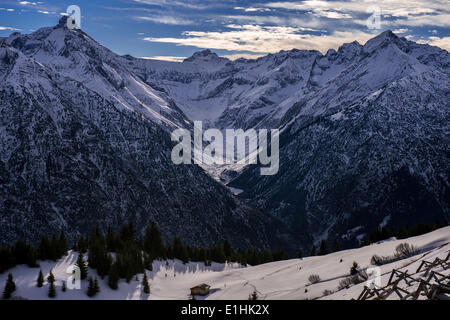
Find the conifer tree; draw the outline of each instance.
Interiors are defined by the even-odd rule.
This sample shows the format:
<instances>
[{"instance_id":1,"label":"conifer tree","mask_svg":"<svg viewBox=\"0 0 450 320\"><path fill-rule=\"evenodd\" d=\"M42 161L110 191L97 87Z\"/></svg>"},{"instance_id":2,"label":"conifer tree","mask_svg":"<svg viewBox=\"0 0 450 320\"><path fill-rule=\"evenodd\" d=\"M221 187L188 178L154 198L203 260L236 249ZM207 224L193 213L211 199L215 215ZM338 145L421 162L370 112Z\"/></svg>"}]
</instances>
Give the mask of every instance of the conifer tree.
<instances>
[{"instance_id":1,"label":"conifer tree","mask_svg":"<svg viewBox=\"0 0 450 320\"><path fill-rule=\"evenodd\" d=\"M41 260L45 260L49 259L50 255L51 255L51 251L50 246L51 248L50 242L47 236L45 234L41 239L38 248L38 258Z\"/></svg>"},{"instance_id":2,"label":"conifer tree","mask_svg":"<svg viewBox=\"0 0 450 320\"><path fill-rule=\"evenodd\" d=\"M91 235L89 242L89 250L88 263L90 267L96 269L98 274L103 278L108 272L108 270L112 262L111 258L107 251L106 241L103 235L97 227Z\"/></svg>"},{"instance_id":3,"label":"conifer tree","mask_svg":"<svg viewBox=\"0 0 450 320\"><path fill-rule=\"evenodd\" d=\"M48 297L52 298L56 297L56 289L54 283L55 282L50 282L49 290L48 293Z\"/></svg>"},{"instance_id":4,"label":"conifer tree","mask_svg":"<svg viewBox=\"0 0 450 320\"><path fill-rule=\"evenodd\" d=\"M42 287L44 282L44 279L43 274L41 269L39 272L39 274L37 280L37 287Z\"/></svg>"},{"instance_id":5,"label":"conifer tree","mask_svg":"<svg viewBox=\"0 0 450 320\"><path fill-rule=\"evenodd\" d=\"M67 241L65 234L63 230L61 230L58 242L58 252L59 250L58 254L60 258L63 255L67 255L68 248Z\"/></svg>"},{"instance_id":6,"label":"conifer tree","mask_svg":"<svg viewBox=\"0 0 450 320\"><path fill-rule=\"evenodd\" d=\"M0 273L2 273L12 267L13 265L12 261L13 261L11 254L11 251L9 246L2 246L4 247L0 247Z\"/></svg>"},{"instance_id":7,"label":"conifer tree","mask_svg":"<svg viewBox=\"0 0 450 320\"><path fill-rule=\"evenodd\" d=\"M298 258L302 259L303 258L303 254L301 248L298 252Z\"/></svg>"},{"instance_id":8,"label":"conifer tree","mask_svg":"<svg viewBox=\"0 0 450 320\"><path fill-rule=\"evenodd\" d=\"M212 256L212 260L219 263L224 263L226 260L226 255L225 255L223 246L219 243L217 245L213 247L211 252Z\"/></svg>"},{"instance_id":9,"label":"conifer tree","mask_svg":"<svg viewBox=\"0 0 450 320\"><path fill-rule=\"evenodd\" d=\"M66 292L66 283L64 280L62 283L62 289L60 289L64 292Z\"/></svg>"},{"instance_id":10,"label":"conifer tree","mask_svg":"<svg viewBox=\"0 0 450 320\"><path fill-rule=\"evenodd\" d=\"M161 233L158 228L155 222L152 222L151 226L146 230L144 238L144 249L150 256L152 260L157 259L162 259L166 257L165 248Z\"/></svg>"},{"instance_id":11,"label":"conifer tree","mask_svg":"<svg viewBox=\"0 0 450 320\"><path fill-rule=\"evenodd\" d=\"M142 282L143 288L143 292L147 294L150 294L150 290L147 277L146 272L144 272L144 276Z\"/></svg>"},{"instance_id":12,"label":"conifer tree","mask_svg":"<svg viewBox=\"0 0 450 320\"><path fill-rule=\"evenodd\" d=\"M11 249L11 255L14 260L14 265L21 264L26 264L30 267L35 267L37 266L36 259L36 254L35 250L32 245L31 245L25 241L21 240L17 240Z\"/></svg>"},{"instance_id":13,"label":"conifer tree","mask_svg":"<svg viewBox=\"0 0 450 320\"><path fill-rule=\"evenodd\" d=\"M173 249L174 257L182 261L183 263L184 264L188 262L189 261L186 248L179 237L175 237L173 243ZM222 253L223 255L223 251L222 249Z\"/></svg>"},{"instance_id":14,"label":"conifer tree","mask_svg":"<svg viewBox=\"0 0 450 320\"><path fill-rule=\"evenodd\" d=\"M100 291L100 289L97 277L95 277L94 282L94 290L95 294L99 293Z\"/></svg>"},{"instance_id":15,"label":"conifer tree","mask_svg":"<svg viewBox=\"0 0 450 320\"><path fill-rule=\"evenodd\" d=\"M80 270L80 276L81 280L83 280L87 278L88 274L88 270L85 262L83 257L83 253L81 252L80 252L76 262L76 264Z\"/></svg>"},{"instance_id":16,"label":"conifer tree","mask_svg":"<svg viewBox=\"0 0 450 320\"><path fill-rule=\"evenodd\" d=\"M273 255L272 254L269 250L264 250L262 254L262 256L261 260L265 262L264 263L272 262L274 259Z\"/></svg>"},{"instance_id":17,"label":"conifer tree","mask_svg":"<svg viewBox=\"0 0 450 320\"><path fill-rule=\"evenodd\" d=\"M16 290L16 286L11 273L9 273L8 276L3 293L3 299L9 299L14 291Z\"/></svg>"},{"instance_id":18,"label":"conifer tree","mask_svg":"<svg viewBox=\"0 0 450 320\"><path fill-rule=\"evenodd\" d=\"M60 257L59 252L60 251L58 238L56 234L57 233L54 233L51 240L50 245L49 257L48 258L53 261L55 261Z\"/></svg>"},{"instance_id":19,"label":"conifer tree","mask_svg":"<svg viewBox=\"0 0 450 320\"><path fill-rule=\"evenodd\" d=\"M319 255L326 255L328 252L327 244L325 240L322 240L320 246L319 251Z\"/></svg>"},{"instance_id":20,"label":"conifer tree","mask_svg":"<svg viewBox=\"0 0 450 320\"><path fill-rule=\"evenodd\" d=\"M107 250L110 252L116 252L118 248L118 239L117 235L114 230L110 227L109 226L106 237Z\"/></svg>"},{"instance_id":21,"label":"conifer tree","mask_svg":"<svg viewBox=\"0 0 450 320\"><path fill-rule=\"evenodd\" d=\"M233 255L233 250L231 246L231 245L228 240L225 240L224 242L223 249L225 256L228 261L230 261Z\"/></svg>"},{"instance_id":22,"label":"conifer tree","mask_svg":"<svg viewBox=\"0 0 450 320\"><path fill-rule=\"evenodd\" d=\"M117 264L114 263L109 270L108 277L108 285L111 289L116 290L118 289L119 274Z\"/></svg>"},{"instance_id":23,"label":"conifer tree","mask_svg":"<svg viewBox=\"0 0 450 320\"><path fill-rule=\"evenodd\" d=\"M89 284L87 292L87 294L90 298L91 297L95 296L96 293L94 281L92 277L89 277Z\"/></svg>"},{"instance_id":24,"label":"conifer tree","mask_svg":"<svg viewBox=\"0 0 450 320\"><path fill-rule=\"evenodd\" d=\"M121 243L126 243L135 242L136 238L136 234L133 222L130 222L130 223L123 226L120 233L120 239Z\"/></svg>"},{"instance_id":25,"label":"conifer tree","mask_svg":"<svg viewBox=\"0 0 450 320\"><path fill-rule=\"evenodd\" d=\"M274 262L275 261L279 261L288 259L288 255L284 252L285 251L281 249L276 251L275 250L272 254Z\"/></svg>"},{"instance_id":26,"label":"conifer tree","mask_svg":"<svg viewBox=\"0 0 450 320\"><path fill-rule=\"evenodd\" d=\"M333 244L332 251L334 252L338 252L340 249L339 244L337 239L336 238Z\"/></svg>"},{"instance_id":27,"label":"conifer tree","mask_svg":"<svg viewBox=\"0 0 450 320\"><path fill-rule=\"evenodd\" d=\"M316 255L316 249L315 245L313 245L311 250L311 254L309 255L314 256Z\"/></svg>"},{"instance_id":28,"label":"conifer tree","mask_svg":"<svg viewBox=\"0 0 450 320\"><path fill-rule=\"evenodd\" d=\"M48 283L52 284L53 283L55 282L55 278L52 272L52 270L50 270L49 276L47 278Z\"/></svg>"}]
</instances>

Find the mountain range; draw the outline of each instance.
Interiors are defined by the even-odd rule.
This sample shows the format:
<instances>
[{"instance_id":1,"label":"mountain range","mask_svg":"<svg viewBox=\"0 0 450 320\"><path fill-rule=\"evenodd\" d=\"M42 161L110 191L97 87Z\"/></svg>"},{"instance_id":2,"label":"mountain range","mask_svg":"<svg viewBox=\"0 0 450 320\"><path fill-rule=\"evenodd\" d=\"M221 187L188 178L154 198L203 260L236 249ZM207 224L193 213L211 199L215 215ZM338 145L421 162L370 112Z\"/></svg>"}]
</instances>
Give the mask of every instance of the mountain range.
<instances>
[{"instance_id":1,"label":"mountain range","mask_svg":"<svg viewBox=\"0 0 450 320\"><path fill-rule=\"evenodd\" d=\"M450 55L446 50L413 42L386 31L362 45L355 41L323 54L314 50L289 50L252 60L242 59L231 61L208 50L198 52L181 63L149 60L117 55L98 43L82 31L66 29L64 17L57 26L40 29L28 35L16 33L0 40L0 97L0 164L1 242L8 242L17 238L36 240L42 233L63 228L72 237L82 234L96 224L118 226L131 219L142 230L154 220L170 238L178 234L190 244L208 244L228 238L235 246L306 248L325 239L338 241L353 246L371 229L388 224L398 226L449 220L449 135ZM174 165L170 160L170 132L177 128L191 129L194 120L201 120L208 126L224 130L228 128L276 128L280 130L280 171L274 176L261 176L257 165L199 167L194 165ZM224 185L241 192L238 196L232 194Z\"/></svg>"}]
</instances>

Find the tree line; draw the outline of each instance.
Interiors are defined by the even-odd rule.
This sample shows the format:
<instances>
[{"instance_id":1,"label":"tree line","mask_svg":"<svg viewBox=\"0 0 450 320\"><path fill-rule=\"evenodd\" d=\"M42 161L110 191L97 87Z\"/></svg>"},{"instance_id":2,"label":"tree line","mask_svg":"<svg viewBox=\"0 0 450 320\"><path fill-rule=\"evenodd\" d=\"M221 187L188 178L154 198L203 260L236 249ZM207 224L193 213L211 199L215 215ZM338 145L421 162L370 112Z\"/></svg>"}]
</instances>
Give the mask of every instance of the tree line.
<instances>
[{"instance_id":1,"label":"tree line","mask_svg":"<svg viewBox=\"0 0 450 320\"><path fill-rule=\"evenodd\" d=\"M59 259L64 255L67 254L68 248L66 237L62 230L59 235L54 233L50 240L45 234L41 239L37 247L25 241L21 240L16 241L13 245L0 247L0 273L1 273L19 264L25 264L31 267L39 267L37 260L50 260L55 261Z\"/></svg>"},{"instance_id":2,"label":"tree line","mask_svg":"<svg viewBox=\"0 0 450 320\"><path fill-rule=\"evenodd\" d=\"M198 247L186 245L177 235L168 245L164 243L162 235L156 224L152 223L146 230L142 237L138 236L133 223L128 223L118 232L109 227L106 233L102 233L98 227L93 230L89 236L81 237L76 241L73 249L81 253L79 258L88 251L88 267L95 269L100 277L108 276L108 285L113 289L117 289L119 279L125 279L128 283L136 275L147 270L152 271L153 261L158 260L176 259L180 260L185 264L189 262L202 262L209 267L213 261L218 263L235 262L245 265L254 265L281 260L288 259L288 255L282 250L271 251L252 248L245 250L239 249L235 250L227 239L209 247ZM83 261L78 261L82 275L82 279L86 277Z\"/></svg>"},{"instance_id":3,"label":"tree line","mask_svg":"<svg viewBox=\"0 0 450 320\"><path fill-rule=\"evenodd\" d=\"M102 232L99 227L95 227L88 236L81 236L75 240L72 249L80 253L76 263L80 270L81 280L88 279L88 266L96 271L99 277L108 279L107 284L113 289L117 289L119 279L124 279L129 283L137 274L144 273L143 285L144 291L149 291L145 270L152 270L153 261L157 260L178 259L185 263L192 262L202 262L209 267L213 261L218 263L235 262L245 265L256 265L290 258L283 250L260 250L255 248L241 249L234 249L227 239L209 247L199 247L186 245L179 237L175 237L170 243L166 244L156 223L152 223L145 231L142 236L138 235L133 223L125 224L119 231L109 227L106 232ZM25 264L32 268L39 267L37 260L50 260L55 261L67 254L68 246L65 234L62 230L59 234L54 234L50 239L44 235L37 246L21 240L10 246L4 246L0 248L0 274L19 264ZM90 278L89 295L94 296L99 290L98 283L95 278ZM53 276L49 278L49 297L55 297ZM37 286L42 288L43 282L42 270L37 277ZM87 260L83 257L87 253Z\"/></svg>"},{"instance_id":4,"label":"tree line","mask_svg":"<svg viewBox=\"0 0 450 320\"><path fill-rule=\"evenodd\" d=\"M437 221L433 224L426 224L422 223L411 227L408 226L395 229L389 226L385 226L381 228L377 228L370 231L366 237L361 241L360 245L363 246L367 245L391 238L391 237L395 237L398 239L403 239L411 237L417 236L428 233L435 230L442 228L448 225L447 223L442 223L439 221Z\"/></svg>"}]
</instances>

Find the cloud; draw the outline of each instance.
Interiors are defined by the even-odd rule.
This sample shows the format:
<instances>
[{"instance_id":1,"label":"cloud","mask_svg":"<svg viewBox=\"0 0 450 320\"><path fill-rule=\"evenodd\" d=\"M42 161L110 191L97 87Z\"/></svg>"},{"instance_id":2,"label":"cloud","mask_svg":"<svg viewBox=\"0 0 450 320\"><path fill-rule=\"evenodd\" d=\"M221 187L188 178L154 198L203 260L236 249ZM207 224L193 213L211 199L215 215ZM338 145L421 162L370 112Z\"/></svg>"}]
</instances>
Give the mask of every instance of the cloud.
<instances>
[{"instance_id":1,"label":"cloud","mask_svg":"<svg viewBox=\"0 0 450 320\"><path fill-rule=\"evenodd\" d=\"M0 26L0 31L6 30L13 31L21 31L21 29L10 27Z\"/></svg>"},{"instance_id":2,"label":"cloud","mask_svg":"<svg viewBox=\"0 0 450 320\"><path fill-rule=\"evenodd\" d=\"M0 11L14 12L15 10L16 9L8 8L0 8Z\"/></svg>"},{"instance_id":3,"label":"cloud","mask_svg":"<svg viewBox=\"0 0 450 320\"><path fill-rule=\"evenodd\" d=\"M313 14L314 15L321 17L324 17L330 19L348 19L353 17L350 14L336 11L328 10L315 10Z\"/></svg>"},{"instance_id":4,"label":"cloud","mask_svg":"<svg viewBox=\"0 0 450 320\"><path fill-rule=\"evenodd\" d=\"M450 27L450 13L445 13L447 14L428 15L408 17L407 19L399 19L395 20L392 24L406 26L411 26L416 27L427 26L446 27Z\"/></svg>"},{"instance_id":5,"label":"cloud","mask_svg":"<svg viewBox=\"0 0 450 320\"><path fill-rule=\"evenodd\" d=\"M154 60L166 61L173 62L182 62L187 57L168 56L153 56L151 57L140 57L141 59Z\"/></svg>"},{"instance_id":6,"label":"cloud","mask_svg":"<svg viewBox=\"0 0 450 320\"><path fill-rule=\"evenodd\" d=\"M398 29L392 30L393 33L398 34L403 34L409 31L409 29L407 28L400 28L402 29Z\"/></svg>"},{"instance_id":7,"label":"cloud","mask_svg":"<svg viewBox=\"0 0 450 320\"><path fill-rule=\"evenodd\" d=\"M174 37L161 38L149 37L143 38L143 40L156 43L170 43L178 45L189 46L200 48L207 48L219 50L238 51L242 51L254 53L273 53L283 50L289 50L294 48L301 49L317 49L324 53L330 48L338 48L342 43L356 40L364 42L373 37L373 34L360 31L346 31L348 32L337 31L330 35L321 35L303 34L301 28L296 27L274 26L246 25L227 25L228 30L219 32L215 31L187 31L183 33L183 37L176 38Z\"/></svg>"},{"instance_id":8,"label":"cloud","mask_svg":"<svg viewBox=\"0 0 450 320\"><path fill-rule=\"evenodd\" d=\"M251 7L234 7L235 10L241 10L245 12L268 12L272 10L269 8Z\"/></svg>"},{"instance_id":9,"label":"cloud","mask_svg":"<svg viewBox=\"0 0 450 320\"><path fill-rule=\"evenodd\" d=\"M363 13L367 13L367 9L371 6L376 6L380 8L383 14L388 14L394 16L403 16L423 14L427 14L441 11L449 3L445 0L437 0L433 1L425 0L411 0L407 1L401 0L368 0L362 1L358 0L342 1L307 0L300 2L270 2L265 4L264 7L288 10L303 11L333 11Z\"/></svg>"},{"instance_id":10,"label":"cloud","mask_svg":"<svg viewBox=\"0 0 450 320\"><path fill-rule=\"evenodd\" d=\"M209 4L211 5L207 5L196 3L193 2L195 1L185 1L163 0L134 0L134 2L142 4L155 6L166 7L181 7L189 9L203 10L208 8L209 6L215 4L213 3Z\"/></svg>"},{"instance_id":11,"label":"cloud","mask_svg":"<svg viewBox=\"0 0 450 320\"><path fill-rule=\"evenodd\" d=\"M64 9L57 5L52 5L44 4L44 2L40 1L33 2L31 1L18 1L17 4L21 5L27 8L27 10L32 10L38 13L49 15L60 15L57 13L66 9L64 7ZM25 9L21 9L22 12Z\"/></svg>"},{"instance_id":12,"label":"cloud","mask_svg":"<svg viewBox=\"0 0 450 320\"><path fill-rule=\"evenodd\" d=\"M412 0L408 1L400 0L372 0L360 1L358 0L340 1L307 0L300 2L269 2L263 6L274 9L293 11L300 11L320 17L331 19L339 19L360 16L368 16L373 13L367 10L372 6L380 8L383 21L389 18L401 18L389 23L393 25L417 26L428 25L433 25L434 18L438 20L439 26L448 26L450 23L448 4L448 0L437 0L433 1L425 0Z\"/></svg>"},{"instance_id":13,"label":"cloud","mask_svg":"<svg viewBox=\"0 0 450 320\"><path fill-rule=\"evenodd\" d=\"M35 2L23 1L19 1L19 4L22 5L31 5L35 6L42 3L43 2Z\"/></svg>"},{"instance_id":14,"label":"cloud","mask_svg":"<svg viewBox=\"0 0 450 320\"><path fill-rule=\"evenodd\" d=\"M430 45L437 46L441 48L445 49L448 51L450 51L450 37L442 37L442 38L434 36L430 36L427 40L421 41L424 43L426 43Z\"/></svg>"},{"instance_id":15,"label":"cloud","mask_svg":"<svg viewBox=\"0 0 450 320\"><path fill-rule=\"evenodd\" d=\"M292 26L296 27L301 28L305 31L316 31L327 32L318 28L323 27L323 23L318 19L314 17L303 17L301 18L297 16L292 17L278 16L271 15L271 16L244 15L228 15L223 17L221 18L229 21L236 21L243 24L248 23L260 25L264 25L268 24L280 26Z\"/></svg>"},{"instance_id":16,"label":"cloud","mask_svg":"<svg viewBox=\"0 0 450 320\"><path fill-rule=\"evenodd\" d=\"M195 23L193 20L186 19L178 17L172 16L138 16L140 17L136 17L136 19L141 20L148 21L161 24L174 25L191 25Z\"/></svg>"}]
</instances>

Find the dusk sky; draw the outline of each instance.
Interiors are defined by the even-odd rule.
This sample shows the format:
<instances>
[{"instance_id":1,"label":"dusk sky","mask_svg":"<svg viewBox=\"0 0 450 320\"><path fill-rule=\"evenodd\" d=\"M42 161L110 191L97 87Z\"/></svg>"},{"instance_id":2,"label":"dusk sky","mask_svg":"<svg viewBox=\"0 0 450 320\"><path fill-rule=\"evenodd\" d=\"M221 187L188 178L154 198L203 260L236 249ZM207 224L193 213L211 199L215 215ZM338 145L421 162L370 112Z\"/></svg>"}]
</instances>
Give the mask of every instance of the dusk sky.
<instances>
[{"instance_id":1,"label":"dusk sky","mask_svg":"<svg viewBox=\"0 0 450 320\"><path fill-rule=\"evenodd\" d=\"M449 1L431 1L423 0L403 1L397 0L375 1L260 1L164 0L68 1L62 0L34 1L0 0L0 37L5 37L15 31L26 34L43 27L56 25L61 15L65 13L68 6L74 4L80 6L82 15L81 26L84 31L100 43L119 54L130 54L136 57L155 57L167 60L181 60L197 51L208 48L219 54L233 59L239 57L255 57L293 48L304 49L317 49L324 53L330 48L337 48L343 43L356 40L361 43L389 28L398 35L415 41L437 45L450 51L450 16ZM372 13L366 10L372 6L379 7L381 14L380 29L369 29L366 22Z\"/></svg>"}]
</instances>

